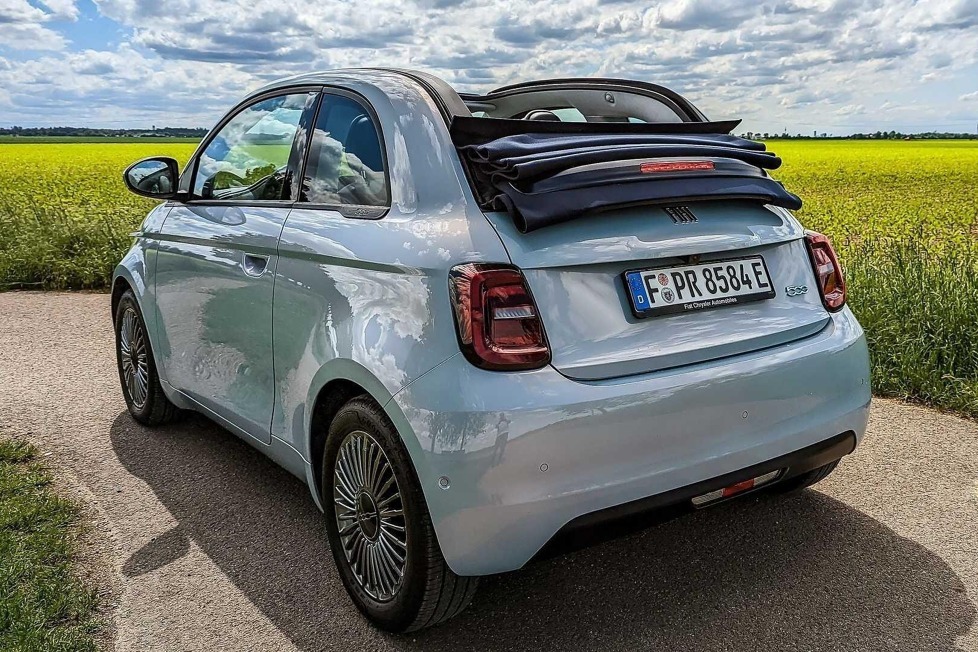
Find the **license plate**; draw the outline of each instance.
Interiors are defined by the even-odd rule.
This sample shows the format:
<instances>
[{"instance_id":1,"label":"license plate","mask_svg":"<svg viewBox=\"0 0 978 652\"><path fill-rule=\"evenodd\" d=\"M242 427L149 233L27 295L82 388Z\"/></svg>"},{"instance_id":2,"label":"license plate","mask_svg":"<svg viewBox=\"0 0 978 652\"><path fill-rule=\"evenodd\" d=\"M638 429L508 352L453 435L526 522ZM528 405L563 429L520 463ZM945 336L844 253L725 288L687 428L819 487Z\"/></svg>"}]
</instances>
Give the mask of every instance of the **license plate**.
<instances>
[{"instance_id":1,"label":"license plate","mask_svg":"<svg viewBox=\"0 0 978 652\"><path fill-rule=\"evenodd\" d=\"M702 310L773 298L775 294L763 257L753 256L744 258L716 261L700 264L629 271L624 276L633 312L638 318Z\"/></svg>"}]
</instances>

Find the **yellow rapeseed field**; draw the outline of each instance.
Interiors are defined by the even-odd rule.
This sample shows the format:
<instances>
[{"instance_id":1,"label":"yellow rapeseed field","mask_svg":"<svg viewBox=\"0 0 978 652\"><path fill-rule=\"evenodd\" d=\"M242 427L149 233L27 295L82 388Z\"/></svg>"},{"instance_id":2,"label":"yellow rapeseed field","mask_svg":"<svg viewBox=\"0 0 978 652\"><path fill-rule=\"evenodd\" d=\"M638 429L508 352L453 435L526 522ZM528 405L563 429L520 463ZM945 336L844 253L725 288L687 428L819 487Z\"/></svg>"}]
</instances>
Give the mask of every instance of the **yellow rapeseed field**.
<instances>
[{"instance_id":1,"label":"yellow rapeseed field","mask_svg":"<svg viewBox=\"0 0 978 652\"><path fill-rule=\"evenodd\" d=\"M146 156L169 155L183 162L191 155L195 146L191 143L26 143L0 144L0 287L89 288L105 287L112 269L131 242L130 234L155 202L129 194L122 181L122 172L129 163Z\"/></svg>"},{"instance_id":2,"label":"yellow rapeseed field","mask_svg":"<svg viewBox=\"0 0 978 652\"><path fill-rule=\"evenodd\" d=\"M803 198L805 205L798 215L807 227L823 231L837 240L874 236L902 236L922 232L939 238L973 239L978 233L978 140L963 141L768 141L768 147L784 159L783 167L773 174L791 190Z\"/></svg>"},{"instance_id":3,"label":"yellow rapeseed field","mask_svg":"<svg viewBox=\"0 0 978 652\"><path fill-rule=\"evenodd\" d=\"M828 234L839 248L849 282L849 302L866 329L873 357L875 389L878 393L908 398L978 416L978 141L839 141L769 141L768 146L786 161L774 175L806 202L798 215L806 227ZM0 288L105 288L113 267L131 242L130 234L154 203L129 194L122 183L121 172L131 161L150 155L171 155L183 163L195 149L192 143L0 143Z\"/></svg>"}]
</instances>

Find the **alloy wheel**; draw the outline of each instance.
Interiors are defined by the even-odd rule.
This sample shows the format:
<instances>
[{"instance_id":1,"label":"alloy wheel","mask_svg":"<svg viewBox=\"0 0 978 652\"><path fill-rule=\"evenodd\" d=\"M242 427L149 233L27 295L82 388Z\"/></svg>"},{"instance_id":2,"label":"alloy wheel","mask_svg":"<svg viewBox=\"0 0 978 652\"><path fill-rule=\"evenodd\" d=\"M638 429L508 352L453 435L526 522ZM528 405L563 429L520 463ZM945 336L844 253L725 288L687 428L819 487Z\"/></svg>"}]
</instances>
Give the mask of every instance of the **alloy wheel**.
<instances>
[{"instance_id":1,"label":"alloy wheel","mask_svg":"<svg viewBox=\"0 0 978 652\"><path fill-rule=\"evenodd\" d=\"M124 313L119 333L120 362L122 371L123 380L129 397L136 409L142 409L147 400L149 383L148 354L144 332L138 316L133 308L129 307Z\"/></svg>"},{"instance_id":2,"label":"alloy wheel","mask_svg":"<svg viewBox=\"0 0 978 652\"><path fill-rule=\"evenodd\" d=\"M406 525L403 509L403 502L393 468L379 443L368 433L358 430L348 434L341 444L336 458L333 476L333 495L338 533L346 559L358 584L374 600L385 602L395 597L403 581L407 551Z\"/></svg>"}]
</instances>

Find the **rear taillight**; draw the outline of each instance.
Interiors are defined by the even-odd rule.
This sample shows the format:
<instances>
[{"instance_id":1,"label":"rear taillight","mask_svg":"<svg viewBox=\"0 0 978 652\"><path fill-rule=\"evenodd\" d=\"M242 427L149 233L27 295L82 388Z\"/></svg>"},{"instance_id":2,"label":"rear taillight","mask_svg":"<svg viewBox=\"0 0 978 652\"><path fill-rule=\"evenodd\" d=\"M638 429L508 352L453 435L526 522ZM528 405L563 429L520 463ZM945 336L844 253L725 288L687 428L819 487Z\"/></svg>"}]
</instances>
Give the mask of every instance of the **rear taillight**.
<instances>
[{"instance_id":1,"label":"rear taillight","mask_svg":"<svg viewBox=\"0 0 978 652\"><path fill-rule=\"evenodd\" d=\"M844 306L846 299L846 290L842 267L839 262L836 253L827 237L817 232L806 231L806 241L824 307L831 312L838 311Z\"/></svg>"},{"instance_id":2,"label":"rear taillight","mask_svg":"<svg viewBox=\"0 0 978 652\"><path fill-rule=\"evenodd\" d=\"M480 264L465 264L453 268L450 274L450 287L460 345L467 359L480 368L499 370L520 370L540 368L550 362L550 353L538 312L520 270L509 267Z\"/></svg>"}]
</instances>

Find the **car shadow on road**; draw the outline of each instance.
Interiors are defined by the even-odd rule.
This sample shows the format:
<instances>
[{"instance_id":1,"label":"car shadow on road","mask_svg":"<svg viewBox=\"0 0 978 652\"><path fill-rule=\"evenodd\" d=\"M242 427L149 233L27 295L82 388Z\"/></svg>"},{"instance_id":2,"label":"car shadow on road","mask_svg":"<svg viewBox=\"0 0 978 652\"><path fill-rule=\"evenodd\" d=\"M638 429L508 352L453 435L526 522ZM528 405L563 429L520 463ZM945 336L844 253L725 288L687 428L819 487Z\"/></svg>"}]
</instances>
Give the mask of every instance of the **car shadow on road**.
<instances>
[{"instance_id":1,"label":"car shadow on road","mask_svg":"<svg viewBox=\"0 0 978 652\"><path fill-rule=\"evenodd\" d=\"M940 557L845 504L811 489L791 497L750 497L717 509L702 511L584 551L534 564L519 572L484 578L473 605L459 617L440 627L407 636L386 636L371 629L348 601L333 566L321 520L305 485L226 431L199 417L156 430L141 428L123 412L110 427L113 447L124 467L147 483L180 525L152 541L123 564L123 572L131 576L155 570L185 554L192 539L260 610L301 650L352 649L350 638L365 637L371 646L415 650L599 649L730 650L759 649L840 650L906 649L952 650L955 638L969 631L977 613L961 581Z\"/></svg>"}]
</instances>

